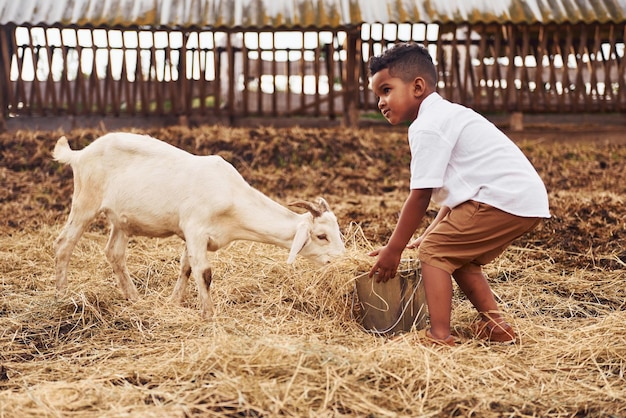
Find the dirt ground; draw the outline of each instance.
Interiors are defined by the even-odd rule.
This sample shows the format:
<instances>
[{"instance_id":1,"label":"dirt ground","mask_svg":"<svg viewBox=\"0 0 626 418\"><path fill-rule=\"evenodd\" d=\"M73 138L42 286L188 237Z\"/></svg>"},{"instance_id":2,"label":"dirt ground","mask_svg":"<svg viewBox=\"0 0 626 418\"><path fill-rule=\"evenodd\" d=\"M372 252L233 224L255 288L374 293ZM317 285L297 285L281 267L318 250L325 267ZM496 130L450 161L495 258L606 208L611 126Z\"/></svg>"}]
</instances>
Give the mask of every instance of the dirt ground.
<instances>
[{"instance_id":1,"label":"dirt ground","mask_svg":"<svg viewBox=\"0 0 626 418\"><path fill-rule=\"evenodd\" d=\"M359 130L344 128L315 129L298 127L290 128L259 127L253 128L231 128L212 126L189 128L180 126L138 130L197 154L218 153L232 163L254 187L284 203L291 199L324 196L335 205L338 216L343 223L356 222L362 226L368 238L376 242L384 242L390 233L407 192L408 165L409 157L406 147L406 133L404 128L377 125ZM591 248L613 249L623 258L624 252L613 245L617 237L612 234L621 227L621 203L626 187L621 180L624 176L624 145L626 141L626 130L617 125L535 125L519 132L507 132L526 154L544 179L551 196L553 217L529 239L545 240L548 245L565 246L583 254ZM0 230L9 231L13 228L29 228L45 223L63 223L71 201L72 175L70 167L61 167L50 159L50 151L63 131L18 131L0 135L2 162L0 174L5 186L0 192L1 212ZM99 129L78 129L67 133L73 148L82 148L105 131ZM605 215L603 221L613 221L614 227L591 231L588 236L582 235L571 223L591 221L598 213ZM564 200L575 208L560 206Z\"/></svg>"}]
</instances>

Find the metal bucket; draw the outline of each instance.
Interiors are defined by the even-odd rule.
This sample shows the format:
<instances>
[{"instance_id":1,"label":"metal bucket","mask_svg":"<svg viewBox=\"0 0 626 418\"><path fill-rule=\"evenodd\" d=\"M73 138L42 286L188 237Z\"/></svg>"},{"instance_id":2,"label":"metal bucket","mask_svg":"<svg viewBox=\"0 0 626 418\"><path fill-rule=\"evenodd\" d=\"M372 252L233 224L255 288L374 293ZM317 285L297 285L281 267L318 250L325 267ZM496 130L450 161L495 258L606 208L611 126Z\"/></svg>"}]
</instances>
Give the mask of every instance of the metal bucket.
<instances>
[{"instance_id":1,"label":"metal bucket","mask_svg":"<svg viewBox=\"0 0 626 418\"><path fill-rule=\"evenodd\" d=\"M401 262L396 277L386 282L376 283L376 275L370 279L367 272L358 276L355 281L355 292L358 298L358 303L353 304L353 314L358 318L365 329L378 335L391 335L409 331L414 327L419 330L426 327L427 308L425 294L421 278L418 260L406 259Z\"/></svg>"}]
</instances>

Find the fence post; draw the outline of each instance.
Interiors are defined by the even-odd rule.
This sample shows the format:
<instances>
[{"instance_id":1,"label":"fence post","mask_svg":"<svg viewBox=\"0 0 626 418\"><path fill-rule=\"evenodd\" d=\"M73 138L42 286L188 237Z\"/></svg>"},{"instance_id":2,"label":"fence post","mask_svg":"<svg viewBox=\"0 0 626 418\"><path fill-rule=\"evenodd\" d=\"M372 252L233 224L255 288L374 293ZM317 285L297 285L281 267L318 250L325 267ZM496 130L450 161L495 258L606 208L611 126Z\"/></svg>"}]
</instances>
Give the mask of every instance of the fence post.
<instances>
[{"instance_id":1,"label":"fence post","mask_svg":"<svg viewBox=\"0 0 626 418\"><path fill-rule=\"evenodd\" d=\"M359 80L359 64L362 60L361 53L361 26L355 26L347 30L346 47L347 60L346 65L346 72L345 77L343 106L344 110L343 121L343 125L349 127L357 127L359 118L359 89L360 85Z\"/></svg>"},{"instance_id":2,"label":"fence post","mask_svg":"<svg viewBox=\"0 0 626 418\"><path fill-rule=\"evenodd\" d=\"M10 79L10 73L11 59L13 52L12 42L10 42L9 32L13 30L12 26L0 27L0 132L6 131L6 117L8 114L9 99Z\"/></svg>"}]
</instances>

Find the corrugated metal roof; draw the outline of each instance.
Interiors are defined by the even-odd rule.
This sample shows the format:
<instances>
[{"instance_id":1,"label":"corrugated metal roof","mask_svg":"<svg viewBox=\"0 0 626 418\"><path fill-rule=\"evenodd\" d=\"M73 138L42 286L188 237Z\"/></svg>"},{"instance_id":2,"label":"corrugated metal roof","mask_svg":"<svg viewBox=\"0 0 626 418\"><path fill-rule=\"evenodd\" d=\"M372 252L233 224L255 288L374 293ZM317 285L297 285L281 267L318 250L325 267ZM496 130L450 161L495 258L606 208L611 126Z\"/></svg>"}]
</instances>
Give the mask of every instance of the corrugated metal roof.
<instances>
[{"instance_id":1,"label":"corrugated metal roof","mask_svg":"<svg viewBox=\"0 0 626 418\"><path fill-rule=\"evenodd\" d=\"M424 22L428 23L465 22L511 22L515 23L558 22L626 22L626 0L318 0L97 0L0 0L0 24L12 22L18 24L46 24L113 25L132 26L137 25L186 27L191 26L336 26L353 23Z\"/></svg>"}]
</instances>

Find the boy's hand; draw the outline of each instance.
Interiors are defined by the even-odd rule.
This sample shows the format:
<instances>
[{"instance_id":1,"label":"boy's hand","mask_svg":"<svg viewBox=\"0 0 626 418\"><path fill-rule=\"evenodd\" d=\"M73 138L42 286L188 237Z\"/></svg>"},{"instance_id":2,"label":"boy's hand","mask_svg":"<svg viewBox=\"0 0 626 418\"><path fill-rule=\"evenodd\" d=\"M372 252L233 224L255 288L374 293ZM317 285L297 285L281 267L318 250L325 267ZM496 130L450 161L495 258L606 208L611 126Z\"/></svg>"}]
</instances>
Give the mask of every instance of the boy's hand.
<instances>
[{"instance_id":1,"label":"boy's hand","mask_svg":"<svg viewBox=\"0 0 626 418\"><path fill-rule=\"evenodd\" d=\"M378 272L376 282L385 282L396 276L397 270L400 263L402 254L421 221L428 206L433 189L412 189L404 204L397 224L387 244L378 250L373 251L368 255L373 256L378 256L378 259L368 274L371 279Z\"/></svg>"},{"instance_id":2,"label":"boy's hand","mask_svg":"<svg viewBox=\"0 0 626 418\"><path fill-rule=\"evenodd\" d=\"M408 244L406 248L409 249L414 249L419 247L422 242L424 238L424 236L422 235L414 240L414 241Z\"/></svg>"},{"instance_id":3,"label":"boy's hand","mask_svg":"<svg viewBox=\"0 0 626 418\"><path fill-rule=\"evenodd\" d=\"M402 252L395 254L397 253L386 246L368 253L371 256L378 256L378 259L370 271L368 277L372 277L378 272L376 282L386 282L396 276L398 266L400 264Z\"/></svg>"}]
</instances>

